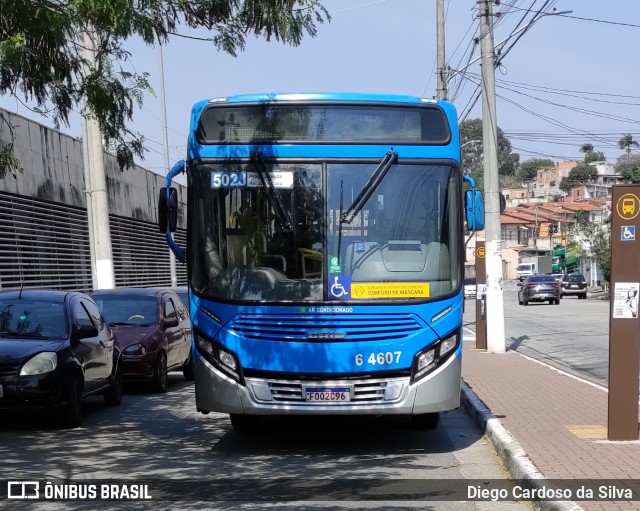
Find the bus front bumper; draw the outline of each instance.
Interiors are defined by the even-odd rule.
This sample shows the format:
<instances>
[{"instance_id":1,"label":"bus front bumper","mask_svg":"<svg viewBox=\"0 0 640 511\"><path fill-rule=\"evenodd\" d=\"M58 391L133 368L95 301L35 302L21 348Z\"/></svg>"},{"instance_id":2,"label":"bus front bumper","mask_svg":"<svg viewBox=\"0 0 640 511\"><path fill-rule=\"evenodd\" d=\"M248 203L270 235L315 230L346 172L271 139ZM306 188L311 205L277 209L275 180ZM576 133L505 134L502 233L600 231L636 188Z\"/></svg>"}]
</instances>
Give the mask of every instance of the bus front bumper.
<instances>
[{"instance_id":1,"label":"bus front bumper","mask_svg":"<svg viewBox=\"0 0 640 511\"><path fill-rule=\"evenodd\" d=\"M280 379L245 378L246 385L242 385L218 370L202 357L198 357L195 366L195 392L197 409L204 413L212 411L233 414L264 415L351 415L356 414L369 415L404 415L432 413L456 409L460 402L461 370L460 360L453 355L441 366L417 382L410 384L410 377L390 378L370 378L341 380L328 378L324 381L312 381L296 379L294 374L291 379ZM337 402L307 401L305 397L308 389L348 389L349 400Z\"/></svg>"}]
</instances>

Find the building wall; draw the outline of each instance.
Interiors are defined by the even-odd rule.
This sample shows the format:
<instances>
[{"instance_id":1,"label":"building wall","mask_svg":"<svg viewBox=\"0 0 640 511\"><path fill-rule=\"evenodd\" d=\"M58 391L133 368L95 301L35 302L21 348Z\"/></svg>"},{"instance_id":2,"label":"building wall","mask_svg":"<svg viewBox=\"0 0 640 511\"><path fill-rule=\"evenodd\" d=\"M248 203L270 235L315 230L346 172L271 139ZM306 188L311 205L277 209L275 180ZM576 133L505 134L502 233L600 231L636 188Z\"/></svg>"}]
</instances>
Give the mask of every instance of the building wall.
<instances>
[{"instance_id":1,"label":"building wall","mask_svg":"<svg viewBox=\"0 0 640 511\"><path fill-rule=\"evenodd\" d=\"M33 287L92 290L92 280L82 145L81 141L35 122L5 111L0 113L13 126L14 152L25 170L15 178L11 174L0 180L0 288ZM104 158L115 277L117 286L170 285L170 257L164 237L157 229L157 199L165 178L138 166L130 170L120 171L114 156L105 153ZM186 241L186 187L176 184L180 206L176 239L184 245ZM4 123L0 123L0 142L10 143L12 134ZM186 284L186 268L178 262L178 280L181 285Z\"/></svg>"}]
</instances>

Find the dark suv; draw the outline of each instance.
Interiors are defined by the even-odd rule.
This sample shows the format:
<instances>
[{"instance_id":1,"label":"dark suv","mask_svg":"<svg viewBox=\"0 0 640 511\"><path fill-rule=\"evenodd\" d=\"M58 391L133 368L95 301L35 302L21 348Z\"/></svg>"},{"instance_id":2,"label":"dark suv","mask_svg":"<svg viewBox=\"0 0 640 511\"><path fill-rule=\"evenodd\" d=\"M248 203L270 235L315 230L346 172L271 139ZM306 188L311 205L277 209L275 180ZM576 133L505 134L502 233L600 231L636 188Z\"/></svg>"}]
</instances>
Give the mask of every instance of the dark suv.
<instances>
[{"instance_id":1,"label":"dark suv","mask_svg":"<svg viewBox=\"0 0 640 511\"><path fill-rule=\"evenodd\" d=\"M59 408L64 422L68 427L78 427L81 423L81 398L94 394L102 394L108 405L119 405L122 399L121 358L113 332L104 320L94 300L84 293L53 290L30 290L0 292L0 410L42 409Z\"/></svg>"},{"instance_id":2,"label":"dark suv","mask_svg":"<svg viewBox=\"0 0 640 511\"><path fill-rule=\"evenodd\" d=\"M587 283L585 277L581 274L575 273L573 274L566 274L561 281L561 297L575 295L580 299L587 299Z\"/></svg>"}]
</instances>

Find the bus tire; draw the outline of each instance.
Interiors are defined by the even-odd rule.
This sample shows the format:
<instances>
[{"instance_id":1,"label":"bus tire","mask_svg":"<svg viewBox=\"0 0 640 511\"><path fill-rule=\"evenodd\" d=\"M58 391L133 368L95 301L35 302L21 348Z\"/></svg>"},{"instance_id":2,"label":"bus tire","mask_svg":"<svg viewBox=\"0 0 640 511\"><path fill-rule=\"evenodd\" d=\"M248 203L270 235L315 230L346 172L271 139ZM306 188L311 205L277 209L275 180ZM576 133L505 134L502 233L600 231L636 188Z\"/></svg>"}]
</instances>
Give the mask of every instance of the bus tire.
<instances>
[{"instance_id":1,"label":"bus tire","mask_svg":"<svg viewBox=\"0 0 640 511\"><path fill-rule=\"evenodd\" d=\"M248 431L256 428L260 420L260 416L255 415L237 414L230 414L230 419L232 427L236 431Z\"/></svg>"},{"instance_id":2,"label":"bus tire","mask_svg":"<svg viewBox=\"0 0 640 511\"><path fill-rule=\"evenodd\" d=\"M182 368L183 375L186 381L193 381L195 377L194 372L193 363L193 359L191 351L190 350L190 354L188 358L184 364Z\"/></svg>"},{"instance_id":3,"label":"bus tire","mask_svg":"<svg viewBox=\"0 0 640 511\"><path fill-rule=\"evenodd\" d=\"M437 411L436 413L430 413L414 415L411 416L412 426L416 429L426 429L431 430L436 429L439 423L440 419L440 415Z\"/></svg>"}]
</instances>

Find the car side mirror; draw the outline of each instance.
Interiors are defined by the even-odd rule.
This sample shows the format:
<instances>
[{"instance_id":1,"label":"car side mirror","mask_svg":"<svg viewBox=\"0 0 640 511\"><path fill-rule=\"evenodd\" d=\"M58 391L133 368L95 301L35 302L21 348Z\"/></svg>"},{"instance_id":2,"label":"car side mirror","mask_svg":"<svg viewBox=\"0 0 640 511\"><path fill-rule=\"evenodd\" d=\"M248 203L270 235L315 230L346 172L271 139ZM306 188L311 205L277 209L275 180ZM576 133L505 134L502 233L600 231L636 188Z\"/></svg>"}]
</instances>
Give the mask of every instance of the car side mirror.
<instances>
[{"instance_id":1,"label":"car side mirror","mask_svg":"<svg viewBox=\"0 0 640 511\"><path fill-rule=\"evenodd\" d=\"M76 348L79 344L82 339L90 338L98 336L98 329L92 324L74 324L71 337L70 342L72 348Z\"/></svg>"},{"instance_id":2,"label":"car side mirror","mask_svg":"<svg viewBox=\"0 0 640 511\"><path fill-rule=\"evenodd\" d=\"M179 324L179 322L177 318L173 318L171 319L165 319L165 326L166 328L170 328L177 327Z\"/></svg>"}]
</instances>

